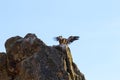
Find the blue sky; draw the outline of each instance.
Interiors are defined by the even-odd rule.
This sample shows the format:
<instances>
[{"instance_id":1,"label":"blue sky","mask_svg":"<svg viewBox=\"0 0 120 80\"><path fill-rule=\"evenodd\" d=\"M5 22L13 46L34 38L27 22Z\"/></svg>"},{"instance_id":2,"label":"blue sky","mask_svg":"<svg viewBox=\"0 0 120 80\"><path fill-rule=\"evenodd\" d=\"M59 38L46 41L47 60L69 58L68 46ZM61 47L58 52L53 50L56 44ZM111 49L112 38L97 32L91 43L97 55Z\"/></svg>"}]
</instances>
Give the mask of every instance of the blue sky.
<instances>
[{"instance_id":1,"label":"blue sky","mask_svg":"<svg viewBox=\"0 0 120 80\"><path fill-rule=\"evenodd\" d=\"M119 73L120 75L120 9L119 0L0 0L0 43L1 47L0 48L0 52L5 51L4 46L6 39L10 38L10 37L18 35L23 37L28 33L34 33L48 45L55 45L59 44L57 42L53 40L53 37L61 35L65 37L67 37L71 35L76 35L80 36L80 40L77 41L71 44L70 46L73 57L74 62L78 65L79 69L84 73L87 80L120 80Z\"/></svg>"}]
</instances>

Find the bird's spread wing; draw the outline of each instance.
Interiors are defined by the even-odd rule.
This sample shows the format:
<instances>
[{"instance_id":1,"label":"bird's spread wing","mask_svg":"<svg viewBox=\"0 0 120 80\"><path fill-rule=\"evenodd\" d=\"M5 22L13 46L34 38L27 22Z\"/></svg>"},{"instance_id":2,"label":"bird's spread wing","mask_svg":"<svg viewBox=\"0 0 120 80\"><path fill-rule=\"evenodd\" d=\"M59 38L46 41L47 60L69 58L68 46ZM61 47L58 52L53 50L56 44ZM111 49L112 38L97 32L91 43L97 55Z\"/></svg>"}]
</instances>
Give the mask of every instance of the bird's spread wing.
<instances>
[{"instance_id":1,"label":"bird's spread wing","mask_svg":"<svg viewBox=\"0 0 120 80\"><path fill-rule=\"evenodd\" d=\"M54 37L54 40L58 41L62 39L62 36L57 36L59 37Z\"/></svg>"},{"instance_id":2,"label":"bird's spread wing","mask_svg":"<svg viewBox=\"0 0 120 80\"><path fill-rule=\"evenodd\" d=\"M68 44L73 42L74 41L79 39L79 36L70 36L68 39Z\"/></svg>"}]
</instances>

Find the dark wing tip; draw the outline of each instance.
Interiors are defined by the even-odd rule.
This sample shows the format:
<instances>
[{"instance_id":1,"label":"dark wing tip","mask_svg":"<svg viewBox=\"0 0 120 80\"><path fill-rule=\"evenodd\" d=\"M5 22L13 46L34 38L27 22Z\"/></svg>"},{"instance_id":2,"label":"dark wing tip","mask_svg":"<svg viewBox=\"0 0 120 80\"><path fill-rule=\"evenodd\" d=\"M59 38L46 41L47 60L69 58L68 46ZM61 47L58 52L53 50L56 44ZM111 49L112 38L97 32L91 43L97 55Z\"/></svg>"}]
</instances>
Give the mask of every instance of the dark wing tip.
<instances>
[{"instance_id":1,"label":"dark wing tip","mask_svg":"<svg viewBox=\"0 0 120 80\"><path fill-rule=\"evenodd\" d=\"M77 40L79 39L79 36L74 36L74 39Z\"/></svg>"},{"instance_id":2,"label":"dark wing tip","mask_svg":"<svg viewBox=\"0 0 120 80\"><path fill-rule=\"evenodd\" d=\"M76 40L80 39L79 38L79 36L70 36L69 38Z\"/></svg>"},{"instance_id":3,"label":"dark wing tip","mask_svg":"<svg viewBox=\"0 0 120 80\"><path fill-rule=\"evenodd\" d=\"M57 37L52 38L56 41L58 41L60 39Z\"/></svg>"},{"instance_id":4,"label":"dark wing tip","mask_svg":"<svg viewBox=\"0 0 120 80\"><path fill-rule=\"evenodd\" d=\"M57 36L59 37L54 37L54 40L58 41L63 38L61 37L63 36Z\"/></svg>"},{"instance_id":5,"label":"dark wing tip","mask_svg":"<svg viewBox=\"0 0 120 80\"><path fill-rule=\"evenodd\" d=\"M79 39L79 36L70 36L68 39L68 43L72 43L74 41Z\"/></svg>"}]
</instances>

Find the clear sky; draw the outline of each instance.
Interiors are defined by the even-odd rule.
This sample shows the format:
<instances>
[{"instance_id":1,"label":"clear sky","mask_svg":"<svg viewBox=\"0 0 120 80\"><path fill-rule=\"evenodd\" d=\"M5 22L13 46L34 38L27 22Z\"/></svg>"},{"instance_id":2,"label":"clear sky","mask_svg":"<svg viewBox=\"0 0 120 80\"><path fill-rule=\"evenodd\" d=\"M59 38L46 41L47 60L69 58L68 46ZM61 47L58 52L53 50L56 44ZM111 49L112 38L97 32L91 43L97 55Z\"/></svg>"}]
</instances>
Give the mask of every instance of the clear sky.
<instances>
[{"instance_id":1,"label":"clear sky","mask_svg":"<svg viewBox=\"0 0 120 80\"><path fill-rule=\"evenodd\" d=\"M71 35L75 35L80 36L80 40L73 42L70 46L74 62L76 63L80 70L80 71L84 73L87 80L120 80L120 0L0 0L0 48L0 52L5 51L4 46L6 39L10 38L10 37L18 35L23 37L28 33L34 33L48 45L55 45L59 44L57 42L53 40L53 37L61 35L65 37L67 37Z\"/></svg>"}]
</instances>

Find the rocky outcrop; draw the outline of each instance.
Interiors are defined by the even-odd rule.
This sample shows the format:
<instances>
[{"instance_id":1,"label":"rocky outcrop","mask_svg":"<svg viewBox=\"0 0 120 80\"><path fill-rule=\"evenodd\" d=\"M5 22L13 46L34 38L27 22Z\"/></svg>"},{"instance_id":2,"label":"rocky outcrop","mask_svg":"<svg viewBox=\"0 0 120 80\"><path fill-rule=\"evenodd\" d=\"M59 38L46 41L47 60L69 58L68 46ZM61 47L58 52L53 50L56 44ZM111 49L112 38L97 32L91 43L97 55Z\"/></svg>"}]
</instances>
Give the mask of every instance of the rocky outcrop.
<instances>
[{"instance_id":1,"label":"rocky outcrop","mask_svg":"<svg viewBox=\"0 0 120 80\"><path fill-rule=\"evenodd\" d=\"M7 64L6 66L7 62L7 57L5 53L1 52L0 55L0 80L9 80L8 77L7 68Z\"/></svg>"},{"instance_id":2,"label":"rocky outcrop","mask_svg":"<svg viewBox=\"0 0 120 80\"><path fill-rule=\"evenodd\" d=\"M47 46L44 42L37 38L38 37L34 34L29 33L23 38L19 36L12 37L7 40L5 44L6 52L7 53L0 53L0 80L85 80L85 78L84 76L77 67L75 63L73 61L69 47L66 47L66 50L63 51L63 50L59 45L55 46Z\"/></svg>"}]
</instances>

